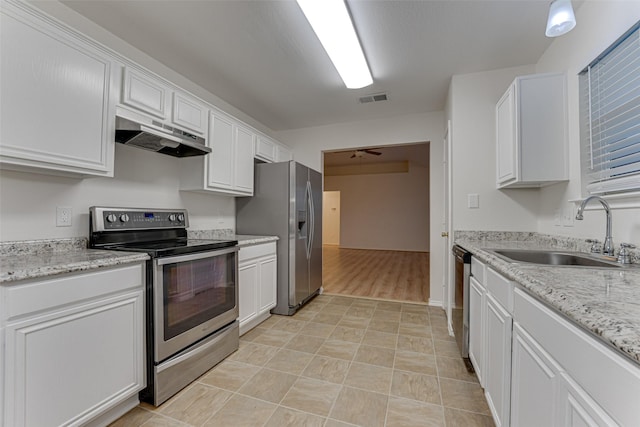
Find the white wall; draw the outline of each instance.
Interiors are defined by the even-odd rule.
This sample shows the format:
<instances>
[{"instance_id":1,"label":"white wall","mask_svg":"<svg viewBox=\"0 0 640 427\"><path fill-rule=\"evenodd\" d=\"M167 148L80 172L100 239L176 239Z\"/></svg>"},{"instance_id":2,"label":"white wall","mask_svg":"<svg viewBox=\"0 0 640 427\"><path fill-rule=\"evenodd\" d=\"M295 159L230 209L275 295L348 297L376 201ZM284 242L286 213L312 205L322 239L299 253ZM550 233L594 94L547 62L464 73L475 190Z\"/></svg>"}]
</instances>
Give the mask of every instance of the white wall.
<instances>
[{"instance_id":1,"label":"white wall","mask_svg":"<svg viewBox=\"0 0 640 427\"><path fill-rule=\"evenodd\" d=\"M605 220L603 210L585 213L583 221L575 221L573 227L557 226L555 219L555 210L576 207L569 200L582 198L586 195L581 193L579 117L578 97L578 73L607 48L640 19L640 1L585 1L576 12L577 26L569 33L556 39L545 52L536 65L536 72L566 71L568 76L570 166L570 182L542 189L540 198L541 204L538 210L538 230L544 233L603 239L605 232ZM629 242L640 244L640 197L630 200L610 202L613 208L613 235L614 243Z\"/></svg>"},{"instance_id":2,"label":"white wall","mask_svg":"<svg viewBox=\"0 0 640 427\"><path fill-rule=\"evenodd\" d=\"M116 149L114 178L98 178L78 179L0 170L0 241L89 236L88 208L93 205L130 207L185 208L190 212L190 229L235 229L235 201L230 197L179 191L179 172L181 159L118 144ZM56 206L72 207L73 211L72 227L55 227Z\"/></svg>"},{"instance_id":3,"label":"white wall","mask_svg":"<svg viewBox=\"0 0 640 427\"><path fill-rule=\"evenodd\" d=\"M388 118L279 132L274 134L277 139L293 148L295 160L320 171L322 167L322 152L346 148L372 147L421 142L430 142L430 179L429 183L430 205L430 229L435 236L441 228L443 220L443 168L442 161L445 124L443 111L425 114L414 114ZM444 270L441 262L445 250L444 239L430 238L430 304L442 304Z\"/></svg>"},{"instance_id":4,"label":"white wall","mask_svg":"<svg viewBox=\"0 0 640 427\"><path fill-rule=\"evenodd\" d=\"M325 176L325 190L340 191L341 197L340 246L344 248L429 252L429 169L410 162L408 173L400 173L334 176Z\"/></svg>"},{"instance_id":5,"label":"white wall","mask_svg":"<svg viewBox=\"0 0 640 427\"><path fill-rule=\"evenodd\" d=\"M535 231L537 226L537 211L539 207L539 190L496 190L495 120L495 107L496 103L516 76L534 73L534 66L525 66L478 73L453 76L450 89L448 109L452 123L452 185L453 229L478 230ZM467 207L467 194L479 194L479 208L471 209Z\"/></svg>"}]
</instances>

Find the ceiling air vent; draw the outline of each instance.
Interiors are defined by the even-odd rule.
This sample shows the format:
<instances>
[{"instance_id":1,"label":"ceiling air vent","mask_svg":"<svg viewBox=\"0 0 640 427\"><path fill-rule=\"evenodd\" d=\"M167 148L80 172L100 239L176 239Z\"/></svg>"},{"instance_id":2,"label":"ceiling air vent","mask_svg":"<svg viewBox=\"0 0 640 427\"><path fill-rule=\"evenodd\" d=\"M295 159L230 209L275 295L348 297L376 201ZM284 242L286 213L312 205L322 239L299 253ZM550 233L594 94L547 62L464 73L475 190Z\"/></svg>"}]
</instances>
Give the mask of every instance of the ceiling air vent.
<instances>
[{"instance_id":1,"label":"ceiling air vent","mask_svg":"<svg viewBox=\"0 0 640 427\"><path fill-rule=\"evenodd\" d=\"M381 94L377 94L367 95L359 98L359 103L363 104L364 103L377 102L384 101L388 100L387 94L383 93L379 93Z\"/></svg>"}]
</instances>

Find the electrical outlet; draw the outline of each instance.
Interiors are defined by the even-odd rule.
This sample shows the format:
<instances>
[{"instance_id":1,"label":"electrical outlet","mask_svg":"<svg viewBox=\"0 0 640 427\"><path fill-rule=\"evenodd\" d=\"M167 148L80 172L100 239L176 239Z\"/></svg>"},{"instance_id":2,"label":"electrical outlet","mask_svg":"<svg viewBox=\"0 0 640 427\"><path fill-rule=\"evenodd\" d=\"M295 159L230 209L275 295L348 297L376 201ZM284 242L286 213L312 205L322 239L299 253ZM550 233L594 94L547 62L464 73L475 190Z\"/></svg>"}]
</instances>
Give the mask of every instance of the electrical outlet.
<instances>
[{"instance_id":1,"label":"electrical outlet","mask_svg":"<svg viewBox=\"0 0 640 427\"><path fill-rule=\"evenodd\" d=\"M67 227L72 226L72 207L56 207L56 227Z\"/></svg>"}]
</instances>

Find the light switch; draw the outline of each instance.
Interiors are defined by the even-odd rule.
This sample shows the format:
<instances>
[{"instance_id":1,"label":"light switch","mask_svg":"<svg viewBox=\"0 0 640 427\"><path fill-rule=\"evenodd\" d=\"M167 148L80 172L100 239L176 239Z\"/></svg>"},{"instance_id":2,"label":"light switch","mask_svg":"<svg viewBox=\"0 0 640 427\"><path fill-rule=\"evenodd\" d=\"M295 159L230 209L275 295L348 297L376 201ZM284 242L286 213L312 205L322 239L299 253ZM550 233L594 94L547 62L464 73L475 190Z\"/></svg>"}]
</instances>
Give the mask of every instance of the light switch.
<instances>
[{"instance_id":1,"label":"light switch","mask_svg":"<svg viewBox=\"0 0 640 427\"><path fill-rule=\"evenodd\" d=\"M479 208L479 195L477 194L468 194L468 208Z\"/></svg>"}]
</instances>

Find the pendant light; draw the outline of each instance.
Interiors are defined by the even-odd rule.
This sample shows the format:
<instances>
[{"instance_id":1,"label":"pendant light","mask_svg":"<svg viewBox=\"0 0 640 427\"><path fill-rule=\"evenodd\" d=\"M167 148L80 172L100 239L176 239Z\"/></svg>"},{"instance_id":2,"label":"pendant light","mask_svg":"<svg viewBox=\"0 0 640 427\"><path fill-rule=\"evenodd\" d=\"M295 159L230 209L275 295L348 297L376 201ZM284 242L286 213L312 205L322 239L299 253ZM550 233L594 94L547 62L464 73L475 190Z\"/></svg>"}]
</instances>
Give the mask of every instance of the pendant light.
<instances>
[{"instance_id":1,"label":"pendant light","mask_svg":"<svg viewBox=\"0 0 640 427\"><path fill-rule=\"evenodd\" d=\"M571 0L554 0L550 5L546 30L545 35L548 37L555 37L563 35L569 32L575 27L576 23L574 12L572 7Z\"/></svg>"}]
</instances>

